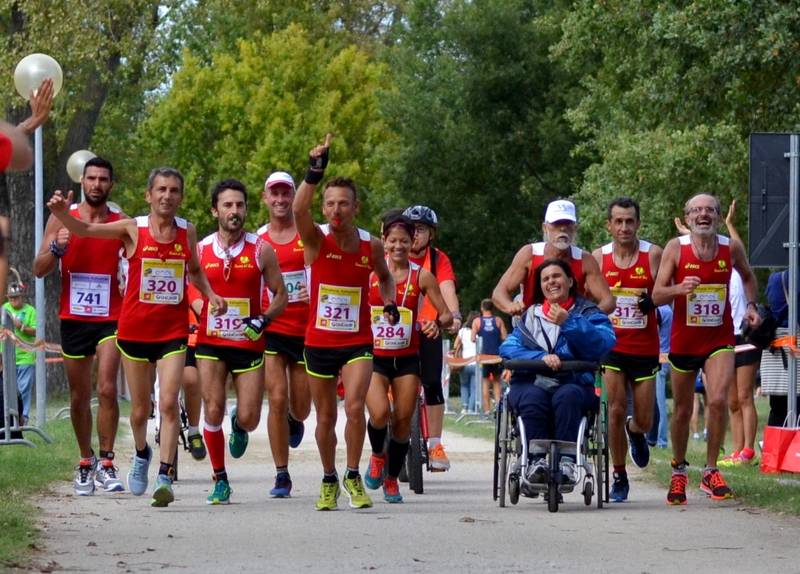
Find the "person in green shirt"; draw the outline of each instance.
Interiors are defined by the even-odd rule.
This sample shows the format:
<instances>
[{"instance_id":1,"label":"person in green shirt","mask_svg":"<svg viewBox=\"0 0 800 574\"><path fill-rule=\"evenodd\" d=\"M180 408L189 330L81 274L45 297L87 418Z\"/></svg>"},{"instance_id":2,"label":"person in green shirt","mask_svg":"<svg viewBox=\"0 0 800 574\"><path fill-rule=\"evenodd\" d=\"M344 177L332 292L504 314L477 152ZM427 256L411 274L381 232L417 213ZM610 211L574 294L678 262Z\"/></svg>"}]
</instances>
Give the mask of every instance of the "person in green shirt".
<instances>
[{"instance_id":1,"label":"person in green shirt","mask_svg":"<svg viewBox=\"0 0 800 574\"><path fill-rule=\"evenodd\" d=\"M36 313L35 308L24 301L24 286L18 283L10 283L7 292L8 301L3 304L3 310L12 320L15 334L18 338L26 343L33 344L35 340L36 328ZM22 425L28 421L33 385L33 380L35 361L35 352L26 350L17 345L16 350L16 363L17 385L23 402Z\"/></svg>"}]
</instances>

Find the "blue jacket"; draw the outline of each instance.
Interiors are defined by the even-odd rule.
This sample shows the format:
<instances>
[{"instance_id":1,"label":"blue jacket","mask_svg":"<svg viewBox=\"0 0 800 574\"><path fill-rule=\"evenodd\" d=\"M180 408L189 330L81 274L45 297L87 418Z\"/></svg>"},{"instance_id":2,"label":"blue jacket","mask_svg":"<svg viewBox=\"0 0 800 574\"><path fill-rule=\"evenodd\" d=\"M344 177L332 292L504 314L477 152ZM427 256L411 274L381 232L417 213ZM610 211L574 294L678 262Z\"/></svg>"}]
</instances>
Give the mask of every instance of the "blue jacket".
<instances>
[{"instance_id":1,"label":"blue jacket","mask_svg":"<svg viewBox=\"0 0 800 574\"><path fill-rule=\"evenodd\" d=\"M599 310L593 302L581 297L577 297L566 321L562 324L554 348L555 353L563 360L578 360L598 362L609 353L616 343L616 338L611 324L606 314ZM523 319L500 347L500 355L505 359L540 360L549 352L537 344ZM594 374L589 372L562 372L555 376L561 384L574 383L589 385L594 385ZM512 375L511 383L533 382L534 374L516 370ZM533 312L531 307L527 313Z\"/></svg>"}]
</instances>

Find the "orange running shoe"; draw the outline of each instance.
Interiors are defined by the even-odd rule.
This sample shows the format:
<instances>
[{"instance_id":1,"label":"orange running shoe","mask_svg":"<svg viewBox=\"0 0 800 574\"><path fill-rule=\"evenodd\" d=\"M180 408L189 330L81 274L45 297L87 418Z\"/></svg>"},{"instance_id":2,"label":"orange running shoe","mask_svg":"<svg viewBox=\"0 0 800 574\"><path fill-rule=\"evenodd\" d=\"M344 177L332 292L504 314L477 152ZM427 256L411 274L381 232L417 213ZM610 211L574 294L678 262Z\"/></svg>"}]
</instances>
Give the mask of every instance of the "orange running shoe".
<instances>
[{"instance_id":1,"label":"orange running shoe","mask_svg":"<svg viewBox=\"0 0 800 574\"><path fill-rule=\"evenodd\" d=\"M367 488L374 490L380 488L384 481L384 468L386 460L386 456L382 454L379 455L372 453L368 465L364 482Z\"/></svg>"},{"instance_id":2,"label":"orange running shoe","mask_svg":"<svg viewBox=\"0 0 800 574\"><path fill-rule=\"evenodd\" d=\"M728 486L718 469L704 470L700 486L700 489L712 498L712 500L724 500L733 498L733 492Z\"/></svg>"},{"instance_id":3,"label":"orange running shoe","mask_svg":"<svg viewBox=\"0 0 800 574\"><path fill-rule=\"evenodd\" d=\"M430 449L428 453L429 459L429 464L432 470L439 471L446 471L450 469L450 462L445 452L443 445L440 443Z\"/></svg>"},{"instance_id":4,"label":"orange running shoe","mask_svg":"<svg viewBox=\"0 0 800 574\"><path fill-rule=\"evenodd\" d=\"M669 491L667 495L667 504L674 505L683 505L687 504L686 489L688 482L688 475L684 473L673 472L671 479Z\"/></svg>"}]
</instances>

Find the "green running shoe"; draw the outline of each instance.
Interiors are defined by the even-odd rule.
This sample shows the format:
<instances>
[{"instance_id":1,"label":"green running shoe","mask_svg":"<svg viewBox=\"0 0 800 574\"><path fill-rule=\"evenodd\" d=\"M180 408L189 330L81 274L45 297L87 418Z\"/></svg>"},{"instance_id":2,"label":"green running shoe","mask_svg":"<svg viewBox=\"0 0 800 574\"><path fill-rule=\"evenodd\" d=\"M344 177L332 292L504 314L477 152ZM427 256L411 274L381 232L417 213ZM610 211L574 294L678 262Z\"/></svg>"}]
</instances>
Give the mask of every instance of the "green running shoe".
<instances>
[{"instance_id":1,"label":"green running shoe","mask_svg":"<svg viewBox=\"0 0 800 574\"><path fill-rule=\"evenodd\" d=\"M237 411L236 407L234 407L231 412L231 432L229 438L229 451L232 457L237 459L243 456L247 448L249 439L248 433L240 428L237 423L236 415Z\"/></svg>"},{"instance_id":2,"label":"green running shoe","mask_svg":"<svg viewBox=\"0 0 800 574\"><path fill-rule=\"evenodd\" d=\"M322 482L320 493L320 495L316 503L316 509L321 511L324 510L338 510L338 502L337 502L340 492L340 487L338 481L334 482Z\"/></svg>"},{"instance_id":3,"label":"green running shoe","mask_svg":"<svg viewBox=\"0 0 800 574\"><path fill-rule=\"evenodd\" d=\"M164 474L159 474L156 479L151 506L156 507L167 507L170 503L174 501L174 495L172 487L173 480Z\"/></svg>"},{"instance_id":4,"label":"green running shoe","mask_svg":"<svg viewBox=\"0 0 800 574\"><path fill-rule=\"evenodd\" d=\"M208 505L225 505L229 504L232 492L228 480L216 480L212 493L208 496L206 501Z\"/></svg>"},{"instance_id":5,"label":"green running shoe","mask_svg":"<svg viewBox=\"0 0 800 574\"><path fill-rule=\"evenodd\" d=\"M343 481L344 490L349 495L349 504L351 508L368 508L372 506L372 500L366 492L360 475L356 475L354 478L349 478L345 477Z\"/></svg>"}]
</instances>

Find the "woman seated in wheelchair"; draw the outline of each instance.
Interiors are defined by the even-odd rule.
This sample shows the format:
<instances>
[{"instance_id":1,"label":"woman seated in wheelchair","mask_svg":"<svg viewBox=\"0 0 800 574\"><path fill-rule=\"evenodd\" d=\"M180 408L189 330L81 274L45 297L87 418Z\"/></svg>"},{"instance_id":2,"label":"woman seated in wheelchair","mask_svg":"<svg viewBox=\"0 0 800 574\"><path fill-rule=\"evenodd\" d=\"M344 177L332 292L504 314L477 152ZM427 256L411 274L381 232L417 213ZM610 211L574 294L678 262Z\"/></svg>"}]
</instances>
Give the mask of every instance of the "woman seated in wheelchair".
<instances>
[{"instance_id":1,"label":"woman seated in wheelchair","mask_svg":"<svg viewBox=\"0 0 800 574\"><path fill-rule=\"evenodd\" d=\"M598 362L615 346L615 335L608 317L591 301L578 295L576 281L569 264L559 259L547 259L534 270L534 304L527 309L518 325L500 348L500 355L507 360L542 360L553 372L548 376L518 369L512 373L508 395L508 405L522 420L528 440L540 439L576 442L582 417L599 406L594 387L594 372L565 371L561 369L563 361L575 360ZM528 467L527 478L530 483L546 483L548 479L548 467L543 453L534 453L532 464ZM562 454L559 464L563 483L574 484L579 479L574 457Z\"/></svg>"}]
</instances>

